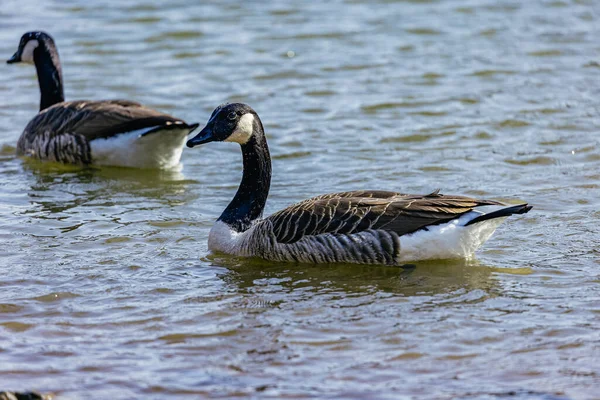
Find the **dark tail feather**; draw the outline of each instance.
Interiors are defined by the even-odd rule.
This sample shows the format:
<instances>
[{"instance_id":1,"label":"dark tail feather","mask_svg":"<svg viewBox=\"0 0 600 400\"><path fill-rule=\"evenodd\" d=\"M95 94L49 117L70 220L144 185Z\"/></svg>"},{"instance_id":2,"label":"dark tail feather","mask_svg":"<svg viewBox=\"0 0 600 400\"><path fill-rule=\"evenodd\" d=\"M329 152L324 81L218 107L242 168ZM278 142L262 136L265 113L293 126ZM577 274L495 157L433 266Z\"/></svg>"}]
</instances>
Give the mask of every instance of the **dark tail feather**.
<instances>
[{"instance_id":1,"label":"dark tail feather","mask_svg":"<svg viewBox=\"0 0 600 400\"><path fill-rule=\"evenodd\" d=\"M188 126L189 130L188 134L193 132L200 124L198 123L192 123L194 124L189 124Z\"/></svg>"},{"instance_id":2,"label":"dark tail feather","mask_svg":"<svg viewBox=\"0 0 600 400\"><path fill-rule=\"evenodd\" d=\"M156 128L146 132L141 135L141 137L147 136L154 133L159 131L172 130L178 130L184 128L188 129L189 130L188 134L195 130L199 125L199 123L188 124L177 122L178 123L173 123L168 125L164 125L156 126Z\"/></svg>"},{"instance_id":3,"label":"dark tail feather","mask_svg":"<svg viewBox=\"0 0 600 400\"><path fill-rule=\"evenodd\" d=\"M526 203L518 205L511 206L498 210L485 214L479 216L468 222L465 226L467 226L484 221L496 218L505 217L515 214L524 214L530 211L533 208Z\"/></svg>"}]
</instances>

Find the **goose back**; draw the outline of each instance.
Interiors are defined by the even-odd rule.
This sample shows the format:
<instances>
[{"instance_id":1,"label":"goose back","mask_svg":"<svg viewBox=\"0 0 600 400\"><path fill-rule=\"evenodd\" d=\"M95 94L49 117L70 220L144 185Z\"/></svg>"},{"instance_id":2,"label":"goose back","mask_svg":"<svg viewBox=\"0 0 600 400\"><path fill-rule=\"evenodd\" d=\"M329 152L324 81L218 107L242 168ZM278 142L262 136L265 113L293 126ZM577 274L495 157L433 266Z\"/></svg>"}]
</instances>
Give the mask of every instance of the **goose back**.
<instances>
[{"instance_id":1,"label":"goose back","mask_svg":"<svg viewBox=\"0 0 600 400\"><path fill-rule=\"evenodd\" d=\"M376 230L381 229L394 232L400 236L414 232L425 227L450 221L478 206L491 205L501 205L501 203L487 200L478 200L462 196L449 196L440 194L437 191L427 195L410 195L387 191L351 191L347 192L327 194L308 199L284 209L268 217L273 226L273 233L279 243L293 243L306 236L328 233L338 234L350 234L372 229Z\"/></svg>"}]
</instances>

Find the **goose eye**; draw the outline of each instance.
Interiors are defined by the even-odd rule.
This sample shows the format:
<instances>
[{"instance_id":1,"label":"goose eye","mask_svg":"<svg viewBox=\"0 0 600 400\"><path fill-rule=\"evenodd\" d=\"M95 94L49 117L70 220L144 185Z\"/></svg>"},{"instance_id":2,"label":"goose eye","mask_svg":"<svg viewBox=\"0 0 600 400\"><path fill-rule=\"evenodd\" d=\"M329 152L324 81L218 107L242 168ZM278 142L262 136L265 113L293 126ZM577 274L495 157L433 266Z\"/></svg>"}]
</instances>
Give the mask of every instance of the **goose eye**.
<instances>
[{"instance_id":1,"label":"goose eye","mask_svg":"<svg viewBox=\"0 0 600 400\"><path fill-rule=\"evenodd\" d=\"M227 116L228 119L233 121L234 120L238 117L237 116L236 112L230 112Z\"/></svg>"}]
</instances>

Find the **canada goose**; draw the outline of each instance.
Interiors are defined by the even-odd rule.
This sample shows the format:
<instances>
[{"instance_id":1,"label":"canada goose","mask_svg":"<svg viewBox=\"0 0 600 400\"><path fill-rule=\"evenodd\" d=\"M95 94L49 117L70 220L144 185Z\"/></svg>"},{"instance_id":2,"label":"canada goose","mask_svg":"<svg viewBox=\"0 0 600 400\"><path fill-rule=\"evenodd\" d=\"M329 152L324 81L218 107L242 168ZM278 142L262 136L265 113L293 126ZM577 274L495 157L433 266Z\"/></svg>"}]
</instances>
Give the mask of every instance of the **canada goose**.
<instances>
[{"instance_id":1,"label":"canada goose","mask_svg":"<svg viewBox=\"0 0 600 400\"><path fill-rule=\"evenodd\" d=\"M178 165L187 135L196 128L199 124L188 124L180 119L143 106L139 103L123 100L93 101L77 101L65 102L60 61L54 41L51 36L43 32L29 32L22 35L17 52L6 62L10 64L21 62L35 63L41 94L40 111L26 126L17 143L17 154L29 156L43 160L77 164L86 164L149 168L170 168Z\"/></svg>"},{"instance_id":2,"label":"canada goose","mask_svg":"<svg viewBox=\"0 0 600 400\"><path fill-rule=\"evenodd\" d=\"M270 156L261 120L255 111L246 104L236 103L217 107L200 133L186 143L190 147L214 141L236 142L241 145L243 156L243 177L237 193L210 231L208 243L209 250L240 256L253 256L275 261L289 261L315 263L328 263L397 264L407 261L469 257L489 238L500 223L509 215L527 213L532 207L526 204L511 205L489 200L479 200L461 196L443 195L436 191L427 195L412 195L386 191L368 190L327 194L308 199L284 209L266 218L261 218L270 187L271 171Z\"/></svg>"}]
</instances>

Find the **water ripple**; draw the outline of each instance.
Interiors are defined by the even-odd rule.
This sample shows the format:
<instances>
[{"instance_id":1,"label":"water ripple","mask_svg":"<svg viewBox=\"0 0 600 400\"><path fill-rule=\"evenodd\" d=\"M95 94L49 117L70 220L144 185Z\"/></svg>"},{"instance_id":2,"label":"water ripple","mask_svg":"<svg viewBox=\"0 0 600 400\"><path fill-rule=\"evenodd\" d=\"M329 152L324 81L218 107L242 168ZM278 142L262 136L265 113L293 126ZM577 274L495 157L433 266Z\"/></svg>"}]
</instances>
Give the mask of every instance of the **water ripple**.
<instances>
[{"instance_id":1,"label":"water ripple","mask_svg":"<svg viewBox=\"0 0 600 400\"><path fill-rule=\"evenodd\" d=\"M0 241L0 372L3 389L34 389L63 398L215 397L548 399L591 398L596 394L599 355L596 321L600 312L598 263L600 176L597 39L600 34L596 6L590 1L543 1L335 0L331 2L168 2L41 2L6 0L1 6L0 49L7 59L14 52L25 25L47 30L56 38L62 59L67 99L130 98L202 125L216 105L228 101L248 101L262 116L273 157L273 181L266 214L313 195L349 189L377 188L410 192L445 192L534 204L532 213L508 220L473 260L428 262L402 268L337 265L289 265L208 254L207 235L213 222L236 191L242 171L238 146L224 143L184 151L181 171L154 172L112 168L88 170L22 160L14 156L18 134L37 110L39 93L33 67L4 65L0 85Z\"/></svg>"}]
</instances>

